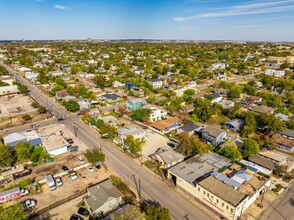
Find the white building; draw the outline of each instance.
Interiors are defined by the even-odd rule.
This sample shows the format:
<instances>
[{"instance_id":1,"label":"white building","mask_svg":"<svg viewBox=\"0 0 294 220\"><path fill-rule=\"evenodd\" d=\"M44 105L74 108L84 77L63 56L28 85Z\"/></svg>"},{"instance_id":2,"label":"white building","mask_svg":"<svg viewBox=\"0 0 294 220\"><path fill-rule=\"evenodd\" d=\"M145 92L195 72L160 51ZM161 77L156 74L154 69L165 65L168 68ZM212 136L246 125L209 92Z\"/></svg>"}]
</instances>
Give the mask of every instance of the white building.
<instances>
[{"instance_id":1,"label":"white building","mask_svg":"<svg viewBox=\"0 0 294 220\"><path fill-rule=\"evenodd\" d=\"M4 75L0 77L0 79L1 81L9 84L9 85L13 85L14 80L15 82L15 77L10 75Z\"/></svg>"},{"instance_id":2,"label":"white building","mask_svg":"<svg viewBox=\"0 0 294 220\"><path fill-rule=\"evenodd\" d=\"M224 69L229 65L220 62L219 63L215 63L211 65L211 68L214 69Z\"/></svg>"},{"instance_id":3,"label":"white building","mask_svg":"<svg viewBox=\"0 0 294 220\"><path fill-rule=\"evenodd\" d=\"M152 123L153 122L164 119L165 117L166 119L167 113L167 112L161 109L154 107L149 107L151 108L147 108L151 110L150 116L149 119Z\"/></svg>"},{"instance_id":4,"label":"white building","mask_svg":"<svg viewBox=\"0 0 294 220\"><path fill-rule=\"evenodd\" d=\"M122 142L120 143L124 143L124 141L127 137L128 136L133 136L135 139L142 140L144 139L146 135L145 130L138 126L133 124L126 126L119 129L118 130L118 139Z\"/></svg>"},{"instance_id":5,"label":"white building","mask_svg":"<svg viewBox=\"0 0 294 220\"><path fill-rule=\"evenodd\" d=\"M285 75L285 71L283 70L267 69L265 72L265 75L273 76L278 77L284 77Z\"/></svg>"},{"instance_id":6,"label":"white building","mask_svg":"<svg viewBox=\"0 0 294 220\"><path fill-rule=\"evenodd\" d=\"M14 85L10 86L4 86L0 87L0 97L1 95L5 95L19 93L18 87L17 85Z\"/></svg>"},{"instance_id":7,"label":"white building","mask_svg":"<svg viewBox=\"0 0 294 220\"><path fill-rule=\"evenodd\" d=\"M36 82L39 75L39 73L28 72L25 74L25 78L29 80L34 82L35 80Z\"/></svg>"},{"instance_id":8,"label":"white building","mask_svg":"<svg viewBox=\"0 0 294 220\"><path fill-rule=\"evenodd\" d=\"M20 66L19 71L24 72L32 72L32 69L25 67L21 67Z\"/></svg>"},{"instance_id":9,"label":"white building","mask_svg":"<svg viewBox=\"0 0 294 220\"><path fill-rule=\"evenodd\" d=\"M152 86L154 89L161 88L163 84L163 81L156 79L152 79L150 80L149 81L149 82Z\"/></svg>"},{"instance_id":10,"label":"white building","mask_svg":"<svg viewBox=\"0 0 294 220\"><path fill-rule=\"evenodd\" d=\"M54 76L61 76L65 75L65 73L61 71L57 70L58 71L52 71L48 73L49 75Z\"/></svg>"}]
</instances>

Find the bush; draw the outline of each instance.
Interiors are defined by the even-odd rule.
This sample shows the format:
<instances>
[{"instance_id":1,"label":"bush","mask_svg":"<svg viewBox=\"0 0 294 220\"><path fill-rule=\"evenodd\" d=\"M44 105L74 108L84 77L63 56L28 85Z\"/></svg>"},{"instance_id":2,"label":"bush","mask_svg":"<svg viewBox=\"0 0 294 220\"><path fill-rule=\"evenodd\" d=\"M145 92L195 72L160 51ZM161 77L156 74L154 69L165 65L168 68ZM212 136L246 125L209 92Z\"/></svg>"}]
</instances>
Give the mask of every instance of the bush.
<instances>
[{"instance_id":1,"label":"bush","mask_svg":"<svg viewBox=\"0 0 294 220\"><path fill-rule=\"evenodd\" d=\"M22 119L26 121L28 121L32 119L32 117L30 115L26 114L22 116Z\"/></svg>"}]
</instances>

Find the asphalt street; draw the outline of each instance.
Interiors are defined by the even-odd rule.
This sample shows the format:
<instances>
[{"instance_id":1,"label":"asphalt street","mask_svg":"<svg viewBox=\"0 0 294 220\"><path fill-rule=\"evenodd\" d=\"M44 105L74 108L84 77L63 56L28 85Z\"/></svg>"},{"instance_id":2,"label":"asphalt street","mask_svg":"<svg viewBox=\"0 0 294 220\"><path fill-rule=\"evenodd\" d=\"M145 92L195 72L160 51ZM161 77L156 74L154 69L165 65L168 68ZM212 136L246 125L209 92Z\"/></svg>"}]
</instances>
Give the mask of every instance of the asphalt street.
<instances>
[{"instance_id":1,"label":"asphalt street","mask_svg":"<svg viewBox=\"0 0 294 220\"><path fill-rule=\"evenodd\" d=\"M126 181L133 189L136 189L136 182L138 186L138 182L140 177L141 189L141 195L144 199L158 202L164 206L170 209L171 215L173 219L195 219L203 220L210 219L212 218L205 213L201 209L194 205L187 199L176 192L165 183L155 176L148 170L122 152L110 141L106 139L101 139L99 134L92 127L85 124L80 120L79 116L68 112L58 103L48 97L34 85L33 85L19 74L3 63L2 65L23 84L27 86L30 91L30 95L39 103L54 113L56 119L61 117L64 119L63 124L71 131L77 130L78 138L86 144L90 148L96 146L101 146L103 152L106 156L106 163L109 169Z\"/></svg>"}]
</instances>

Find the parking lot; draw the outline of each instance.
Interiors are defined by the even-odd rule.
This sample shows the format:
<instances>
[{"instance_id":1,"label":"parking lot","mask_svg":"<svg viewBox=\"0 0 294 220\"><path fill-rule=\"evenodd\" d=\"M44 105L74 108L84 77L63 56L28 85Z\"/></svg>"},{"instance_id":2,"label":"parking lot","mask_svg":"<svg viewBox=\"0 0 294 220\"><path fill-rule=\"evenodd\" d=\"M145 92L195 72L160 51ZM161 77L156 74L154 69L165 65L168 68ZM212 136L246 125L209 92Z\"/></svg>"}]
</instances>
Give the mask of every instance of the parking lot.
<instances>
[{"instance_id":1,"label":"parking lot","mask_svg":"<svg viewBox=\"0 0 294 220\"><path fill-rule=\"evenodd\" d=\"M151 130L145 130L146 134L146 137L144 145L143 143L142 157L143 161L149 160L148 159L148 155L152 154L153 153L159 148L164 148L166 149L171 148L166 144L170 142L169 139L155 132L154 134Z\"/></svg>"},{"instance_id":2,"label":"parking lot","mask_svg":"<svg viewBox=\"0 0 294 220\"><path fill-rule=\"evenodd\" d=\"M0 97L0 118L4 118L9 117L9 113L11 116L11 117L16 116L21 114L25 114L37 111L31 105L31 104L33 101L31 97L30 96L26 96L19 94L15 95L7 96Z\"/></svg>"},{"instance_id":3,"label":"parking lot","mask_svg":"<svg viewBox=\"0 0 294 220\"><path fill-rule=\"evenodd\" d=\"M99 182L109 177L109 173L106 172L103 168L99 169L94 168L94 172L91 172L85 168L77 171L78 176L77 180L73 181L67 176L62 176L63 185L59 187L52 191L48 187L46 183L42 187L42 193L37 194L29 197L37 200L36 211L43 209L62 200L86 190L90 186L94 185ZM65 202L59 206L53 209L49 212L54 220L68 219L72 214L77 212L79 203L86 194L83 194L74 199Z\"/></svg>"}]
</instances>

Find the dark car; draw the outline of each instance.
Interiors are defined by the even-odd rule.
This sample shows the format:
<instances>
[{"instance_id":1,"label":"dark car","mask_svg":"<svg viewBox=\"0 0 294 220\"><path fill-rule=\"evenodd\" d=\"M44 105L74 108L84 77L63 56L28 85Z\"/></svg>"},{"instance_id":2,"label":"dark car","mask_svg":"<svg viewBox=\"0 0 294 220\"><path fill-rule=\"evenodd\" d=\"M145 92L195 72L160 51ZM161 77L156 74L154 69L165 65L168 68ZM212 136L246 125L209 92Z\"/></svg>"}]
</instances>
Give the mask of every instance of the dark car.
<instances>
[{"instance_id":1,"label":"dark car","mask_svg":"<svg viewBox=\"0 0 294 220\"><path fill-rule=\"evenodd\" d=\"M68 171L70 169L66 166L62 166L62 170L64 171Z\"/></svg>"},{"instance_id":2,"label":"dark car","mask_svg":"<svg viewBox=\"0 0 294 220\"><path fill-rule=\"evenodd\" d=\"M78 150L78 146L72 146L70 147L69 147L68 151L71 153L79 151Z\"/></svg>"},{"instance_id":3,"label":"dark car","mask_svg":"<svg viewBox=\"0 0 294 220\"><path fill-rule=\"evenodd\" d=\"M69 144L73 144L74 143L73 139L69 138L66 139L66 140Z\"/></svg>"},{"instance_id":4,"label":"dark car","mask_svg":"<svg viewBox=\"0 0 294 220\"><path fill-rule=\"evenodd\" d=\"M167 144L167 145L173 148L175 147L175 144L170 142L168 143Z\"/></svg>"},{"instance_id":5,"label":"dark car","mask_svg":"<svg viewBox=\"0 0 294 220\"><path fill-rule=\"evenodd\" d=\"M80 207L78 210L78 214L84 215L85 216L89 216L90 213L89 212L86 208Z\"/></svg>"},{"instance_id":6,"label":"dark car","mask_svg":"<svg viewBox=\"0 0 294 220\"><path fill-rule=\"evenodd\" d=\"M58 121L61 122L65 119L62 118L58 118Z\"/></svg>"},{"instance_id":7,"label":"dark car","mask_svg":"<svg viewBox=\"0 0 294 220\"><path fill-rule=\"evenodd\" d=\"M74 214L70 217L70 220L83 220L83 218L78 215Z\"/></svg>"}]
</instances>

